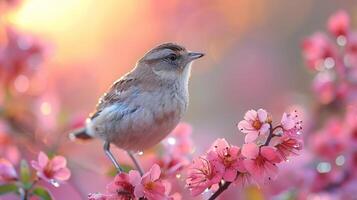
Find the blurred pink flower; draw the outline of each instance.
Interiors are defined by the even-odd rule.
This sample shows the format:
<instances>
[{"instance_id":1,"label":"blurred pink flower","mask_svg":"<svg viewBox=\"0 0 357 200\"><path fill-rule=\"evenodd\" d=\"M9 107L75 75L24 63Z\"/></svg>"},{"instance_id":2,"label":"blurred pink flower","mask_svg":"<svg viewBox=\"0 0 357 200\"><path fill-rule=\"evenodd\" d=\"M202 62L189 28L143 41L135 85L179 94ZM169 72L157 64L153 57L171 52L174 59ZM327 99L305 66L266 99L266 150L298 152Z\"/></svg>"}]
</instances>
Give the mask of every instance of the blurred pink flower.
<instances>
[{"instance_id":1,"label":"blurred pink flower","mask_svg":"<svg viewBox=\"0 0 357 200\"><path fill-rule=\"evenodd\" d=\"M155 161L160 167L161 169L161 176L165 178L173 177L174 176L182 170L188 165L189 165L189 160L185 157L182 155L175 154L173 155L165 154L160 158Z\"/></svg>"},{"instance_id":2,"label":"blurred pink flower","mask_svg":"<svg viewBox=\"0 0 357 200\"><path fill-rule=\"evenodd\" d=\"M227 141L224 139L217 139L213 144L211 148L211 150L214 156L213 158L208 157L209 160L214 159L218 159L218 163L219 161L225 168L225 170L223 174L223 180L227 181L232 182L236 179L238 170L239 171L244 171L244 167L242 162L242 158L240 154L240 148L238 147L229 145Z\"/></svg>"},{"instance_id":3,"label":"blurred pink flower","mask_svg":"<svg viewBox=\"0 0 357 200\"><path fill-rule=\"evenodd\" d=\"M291 137L287 135L284 135L280 137L276 137L272 139L272 143L274 147L275 147L281 158L281 160L283 160L287 161L290 156L297 156L299 151L302 150L303 146L303 142L302 140L297 138L298 137Z\"/></svg>"},{"instance_id":4,"label":"blurred pink flower","mask_svg":"<svg viewBox=\"0 0 357 200\"><path fill-rule=\"evenodd\" d=\"M137 198L139 198L143 197L148 199L149 200L163 200L167 198L166 195L166 191L165 186L160 177L161 172L160 167L156 164L154 164L149 171L145 174L144 174L142 178L138 180L136 180L135 186L134 193Z\"/></svg>"},{"instance_id":5,"label":"blurred pink flower","mask_svg":"<svg viewBox=\"0 0 357 200\"><path fill-rule=\"evenodd\" d=\"M186 123L179 123L176 127L163 142L163 143L170 154L178 154L182 155L189 154L192 152L193 146L191 138L192 130L192 128L190 124Z\"/></svg>"},{"instance_id":6,"label":"blurred pink flower","mask_svg":"<svg viewBox=\"0 0 357 200\"><path fill-rule=\"evenodd\" d=\"M169 182L165 180L166 181L163 181L164 186L165 184L165 193L167 197L166 200L181 200L182 198L181 194L177 193L178 192L171 194L170 193L172 189L172 184Z\"/></svg>"},{"instance_id":7,"label":"blurred pink flower","mask_svg":"<svg viewBox=\"0 0 357 200\"><path fill-rule=\"evenodd\" d=\"M125 173L121 173L116 175L113 182L109 183L107 186L107 190L108 194L105 195L110 196L110 199L125 200L135 199L134 192L134 184L136 184L140 181L141 177L138 171L132 170L128 173L130 174Z\"/></svg>"},{"instance_id":8,"label":"blurred pink flower","mask_svg":"<svg viewBox=\"0 0 357 200\"><path fill-rule=\"evenodd\" d=\"M0 156L5 158L14 164L18 163L18 162L20 158L20 153L18 149L14 143L13 145L11 138L8 136L2 123L0 121Z\"/></svg>"},{"instance_id":9,"label":"blurred pink flower","mask_svg":"<svg viewBox=\"0 0 357 200\"><path fill-rule=\"evenodd\" d=\"M238 125L239 130L247 134L245 138L245 142L249 143L255 141L258 137L259 135L264 134L269 130L270 126L268 122L268 113L263 109L259 109L258 111L252 110L247 111L244 117L244 120L240 121Z\"/></svg>"},{"instance_id":10,"label":"blurred pink flower","mask_svg":"<svg viewBox=\"0 0 357 200\"><path fill-rule=\"evenodd\" d=\"M14 167L8 160L1 158L0 159L0 182L7 182L16 181L18 178L18 176Z\"/></svg>"},{"instance_id":11,"label":"blurred pink flower","mask_svg":"<svg viewBox=\"0 0 357 200\"><path fill-rule=\"evenodd\" d=\"M333 73L327 72L323 71L325 72L319 72L315 77L312 84L312 88L316 96L321 103L326 105L332 102L336 99L336 92L335 77Z\"/></svg>"},{"instance_id":12,"label":"blurred pink flower","mask_svg":"<svg viewBox=\"0 0 357 200\"><path fill-rule=\"evenodd\" d=\"M318 33L320 32L313 34L312 36L308 38L303 41L303 55L306 61L308 66L312 69L316 70L321 69L321 68L324 64L325 59L327 58L331 58L335 60L336 60L337 51L336 48L326 35L323 33Z\"/></svg>"},{"instance_id":13,"label":"blurred pink flower","mask_svg":"<svg viewBox=\"0 0 357 200\"><path fill-rule=\"evenodd\" d=\"M5 34L7 38L7 42L3 45L0 44L0 80L2 77L5 81L7 84L21 74L31 74L36 71L36 70L43 61L44 48L37 40L26 35L22 35L18 33L11 27L6 27Z\"/></svg>"},{"instance_id":14,"label":"blurred pink flower","mask_svg":"<svg viewBox=\"0 0 357 200\"><path fill-rule=\"evenodd\" d=\"M50 160L46 154L41 151L38 156L38 161L33 161L31 162L33 169L34 167L37 171L37 176L49 182L55 186L58 186L60 181L65 181L69 179L71 174L69 169L66 166L67 163L65 158L62 156L56 156L52 159Z\"/></svg>"},{"instance_id":15,"label":"blurred pink flower","mask_svg":"<svg viewBox=\"0 0 357 200\"><path fill-rule=\"evenodd\" d=\"M281 125L283 130L283 134L287 134L291 136L297 136L299 131L302 129L302 122L299 118L297 114L297 111L294 111L294 113L283 113L283 115L281 121Z\"/></svg>"},{"instance_id":16,"label":"blurred pink flower","mask_svg":"<svg viewBox=\"0 0 357 200\"><path fill-rule=\"evenodd\" d=\"M316 133L311 137L310 144L312 148L313 151L319 156L320 156L325 159L329 160L333 160L338 156L342 154L346 149L349 141L348 138L343 129L343 125L341 121L334 119L330 119L326 124L324 128Z\"/></svg>"},{"instance_id":17,"label":"blurred pink flower","mask_svg":"<svg viewBox=\"0 0 357 200\"><path fill-rule=\"evenodd\" d=\"M252 175L255 180L255 181L259 182L266 177L270 179L275 177L278 171L278 167L275 165L280 162L281 162L281 160L276 148L269 146L265 146L259 147L254 143L247 143L249 144L244 144L242 148L242 153L246 158L248 158L243 161L244 165L249 173Z\"/></svg>"},{"instance_id":18,"label":"blurred pink flower","mask_svg":"<svg viewBox=\"0 0 357 200\"><path fill-rule=\"evenodd\" d=\"M190 167L188 173L188 177L186 180L186 184L190 191L193 196L196 196L200 194L206 189L210 187L215 184L219 183L221 181L224 171L225 170L223 165L216 161L208 160L208 158L202 156L198 158L193 160L193 162ZM213 157L214 153L212 156Z\"/></svg>"},{"instance_id":19,"label":"blurred pink flower","mask_svg":"<svg viewBox=\"0 0 357 200\"><path fill-rule=\"evenodd\" d=\"M342 10L340 10L331 15L330 17L327 24L327 27L330 32L331 33L335 36L337 37L343 35L341 36L346 36L349 30L350 20L349 16L346 11Z\"/></svg>"}]
</instances>

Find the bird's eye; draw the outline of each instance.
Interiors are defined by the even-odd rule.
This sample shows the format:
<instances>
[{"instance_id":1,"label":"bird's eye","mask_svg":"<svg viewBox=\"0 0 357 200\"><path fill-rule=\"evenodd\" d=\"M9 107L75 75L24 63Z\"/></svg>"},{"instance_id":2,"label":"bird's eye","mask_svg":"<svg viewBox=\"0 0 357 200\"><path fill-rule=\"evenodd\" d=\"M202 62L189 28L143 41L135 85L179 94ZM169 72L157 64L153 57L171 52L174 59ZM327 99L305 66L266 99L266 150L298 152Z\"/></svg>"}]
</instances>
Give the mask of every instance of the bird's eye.
<instances>
[{"instance_id":1,"label":"bird's eye","mask_svg":"<svg viewBox=\"0 0 357 200\"><path fill-rule=\"evenodd\" d=\"M169 60L172 61L176 61L177 59L177 55L175 54L170 54L168 57Z\"/></svg>"}]
</instances>

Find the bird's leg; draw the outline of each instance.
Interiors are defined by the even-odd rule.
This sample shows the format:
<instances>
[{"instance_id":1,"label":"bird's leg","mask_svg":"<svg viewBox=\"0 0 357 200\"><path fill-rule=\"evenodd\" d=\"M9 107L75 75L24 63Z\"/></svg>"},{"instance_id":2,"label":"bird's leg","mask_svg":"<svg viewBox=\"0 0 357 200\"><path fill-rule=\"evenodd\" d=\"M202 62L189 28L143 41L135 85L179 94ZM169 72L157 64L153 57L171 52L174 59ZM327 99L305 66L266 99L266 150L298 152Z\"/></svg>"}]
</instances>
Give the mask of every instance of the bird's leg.
<instances>
[{"instance_id":1,"label":"bird's leg","mask_svg":"<svg viewBox=\"0 0 357 200\"><path fill-rule=\"evenodd\" d=\"M132 160L136 168L139 172L142 177L144 173L144 172L138 160L135 156L133 152L131 151L127 151L128 154Z\"/></svg>"},{"instance_id":2,"label":"bird's leg","mask_svg":"<svg viewBox=\"0 0 357 200\"><path fill-rule=\"evenodd\" d=\"M123 172L123 170L120 166L119 163L118 163L113 155L110 150L110 142L106 141L105 142L103 147L105 152L105 153L107 156L111 161L114 165L116 169L118 172L119 173Z\"/></svg>"}]
</instances>

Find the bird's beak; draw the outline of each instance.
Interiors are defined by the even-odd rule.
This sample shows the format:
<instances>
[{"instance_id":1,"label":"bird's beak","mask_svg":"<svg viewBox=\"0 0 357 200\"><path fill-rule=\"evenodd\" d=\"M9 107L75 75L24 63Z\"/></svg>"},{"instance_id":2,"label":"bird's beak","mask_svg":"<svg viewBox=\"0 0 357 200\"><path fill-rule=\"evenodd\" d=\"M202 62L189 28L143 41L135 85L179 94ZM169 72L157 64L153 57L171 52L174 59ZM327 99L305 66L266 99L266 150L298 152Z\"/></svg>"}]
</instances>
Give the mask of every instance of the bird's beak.
<instances>
[{"instance_id":1,"label":"bird's beak","mask_svg":"<svg viewBox=\"0 0 357 200\"><path fill-rule=\"evenodd\" d=\"M203 53L193 52L189 52L188 54L188 58L189 57L191 61L202 57L205 55Z\"/></svg>"}]
</instances>

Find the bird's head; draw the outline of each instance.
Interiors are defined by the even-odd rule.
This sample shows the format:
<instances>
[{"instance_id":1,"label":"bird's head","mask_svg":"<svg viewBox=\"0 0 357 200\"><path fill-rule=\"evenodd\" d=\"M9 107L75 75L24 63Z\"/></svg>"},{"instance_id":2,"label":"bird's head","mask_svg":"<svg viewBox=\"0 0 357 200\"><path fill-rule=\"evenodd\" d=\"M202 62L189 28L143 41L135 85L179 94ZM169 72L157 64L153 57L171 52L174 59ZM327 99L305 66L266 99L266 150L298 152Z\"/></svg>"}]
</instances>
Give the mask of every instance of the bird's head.
<instances>
[{"instance_id":1,"label":"bird's head","mask_svg":"<svg viewBox=\"0 0 357 200\"><path fill-rule=\"evenodd\" d=\"M160 45L159 45L149 51L140 59L138 65L142 64L149 67L158 76L163 79L176 79L180 77L184 77L189 76L190 66L193 60L200 58L205 55L202 53L192 52L188 51L183 47L179 45L172 43L165 43Z\"/></svg>"}]
</instances>

